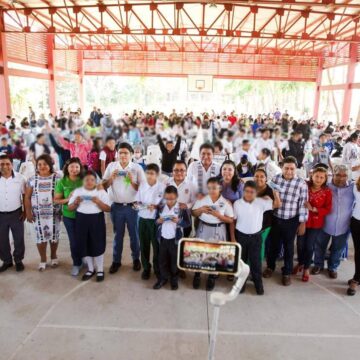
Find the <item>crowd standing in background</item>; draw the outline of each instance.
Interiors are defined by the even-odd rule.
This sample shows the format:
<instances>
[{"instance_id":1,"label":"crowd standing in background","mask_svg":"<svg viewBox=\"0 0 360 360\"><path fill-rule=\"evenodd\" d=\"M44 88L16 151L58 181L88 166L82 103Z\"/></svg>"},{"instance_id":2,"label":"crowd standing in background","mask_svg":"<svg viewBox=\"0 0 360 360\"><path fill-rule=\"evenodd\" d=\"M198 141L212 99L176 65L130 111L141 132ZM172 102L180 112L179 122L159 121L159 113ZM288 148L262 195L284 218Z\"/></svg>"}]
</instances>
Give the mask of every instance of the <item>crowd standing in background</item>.
<instances>
[{"instance_id":1,"label":"crowd standing in background","mask_svg":"<svg viewBox=\"0 0 360 360\"><path fill-rule=\"evenodd\" d=\"M57 115L38 116L30 106L28 116L21 120L7 117L0 122L0 256L2 262L0 272L4 272L15 264L16 271L23 271L25 250L24 220L33 228L33 237L39 253L39 272L60 265L57 253L62 221L69 240L69 255L72 259L71 275L86 281L94 277L99 283L105 279L104 261L107 227L111 221L114 234L110 274L115 274L121 269L125 230L129 235L133 271L142 271L140 278L147 282L154 273L156 279L153 288L160 289L169 282L172 290L176 290L183 275L177 268L177 248L180 238L192 236L212 242L229 241L240 243L242 249L242 259L250 265L251 277L258 295L265 294L263 280L272 276L280 260L285 264L281 269L283 286L290 286L293 277L300 273L303 282L308 282L310 276L322 273L325 268L330 279L336 279L342 258L346 256L349 237L353 239L355 254L355 274L348 282L347 295L354 295L360 282L360 168L359 129L305 118L296 119L276 108L273 113L255 115L213 112L196 115L192 112L178 113L174 109L169 116L159 111L126 113L117 119L95 106L87 120L78 108L75 112L60 109ZM206 289L210 291L215 288L216 276L210 274L206 281ZM193 289L201 288L201 273L194 273ZM47 258L47 243L50 247L50 263Z\"/></svg>"}]
</instances>

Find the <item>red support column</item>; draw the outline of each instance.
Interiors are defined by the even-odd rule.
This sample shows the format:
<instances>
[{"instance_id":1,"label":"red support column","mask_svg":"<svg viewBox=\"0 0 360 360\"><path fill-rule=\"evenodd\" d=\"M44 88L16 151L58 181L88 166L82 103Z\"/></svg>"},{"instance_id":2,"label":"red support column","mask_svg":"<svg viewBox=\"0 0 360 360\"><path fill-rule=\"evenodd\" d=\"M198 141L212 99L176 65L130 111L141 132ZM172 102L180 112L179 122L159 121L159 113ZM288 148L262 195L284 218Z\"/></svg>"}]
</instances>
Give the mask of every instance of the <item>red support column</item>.
<instances>
[{"instance_id":1,"label":"red support column","mask_svg":"<svg viewBox=\"0 0 360 360\"><path fill-rule=\"evenodd\" d=\"M83 79L84 75L83 62L83 52L82 50L78 50L78 66L79 86L79 92L78 96L79 100L79 106L82 112L83 114L84 112L84 92Z\"/></svg>"},{"instance_id":2,"label":"red support column","mask_svg":"<svg viewBox=\"0 0 360 360\"><path fill-rule=\"evenodd\" d=\"M0 120L5 120L6 115L11 115L11 105L10 94L9 79L8 66L6 46L5 39L5 33L0 33ZM0 24L0 31L1 29L1 23ZM0 15L1 17L1 12ZM1 22L1 18L0 21Z\"/></svg>"},{"instance_id":3,"label":"red support column","mask_svg":"<svg viewBox=\"0 0 360 360\"><path fill-rule=\"evenodd\" d=\"M54 59L54 35L52 34L48 34L47 37L47 49L48 61L49 83L49 105L50 111L55 117L57 111L56 96L55 72Z\"/></svg>"},{"instance_id":4,"label":"red support column","mask_svg":"<svg viewBox=\"0 0 360 360\"><path fill-rule=\"evenodd\" d=\"M316 83L316 88L314 105L313 118L313 119L318 120L319 109L320 101L321 85L323 69L323 61L322 57L319 61L317 76Z\"/></svg>"},{"instance_id":5,"label":"red support column","mask_svg":"<svg viewBox=\"0 0 360 360\"><path fill-rule=\"evenodd\" d=\"M342 124L347 124L349 120L351 107L352 93L351 85L354 81L355 72L357 56L357 48L358 44L354 43L350 43L350 61L348 67L347 79L345 84L344 97L342 112Z\"/></svg>"}]
</instances>

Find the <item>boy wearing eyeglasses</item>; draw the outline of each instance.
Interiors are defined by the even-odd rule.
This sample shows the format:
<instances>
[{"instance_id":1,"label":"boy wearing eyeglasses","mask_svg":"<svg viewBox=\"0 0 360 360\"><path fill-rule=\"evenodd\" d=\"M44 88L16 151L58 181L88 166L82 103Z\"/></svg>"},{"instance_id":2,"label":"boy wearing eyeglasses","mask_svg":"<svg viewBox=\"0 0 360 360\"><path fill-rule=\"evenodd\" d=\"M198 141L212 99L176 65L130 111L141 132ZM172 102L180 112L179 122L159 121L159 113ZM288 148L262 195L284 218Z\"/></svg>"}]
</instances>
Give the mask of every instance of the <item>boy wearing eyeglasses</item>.
<instances>
[{"instance_id":1,"label":"boy wearing eyeglasses","mask_svg":"<svg viewBox=\"0 0 360 360\"><path fill-rule=\"evenodd\" d=\"M187 209L191 210L196 200L196 188L194 184L186 178L187 172L187 168L186 163L182 160L177 160L173 167L172 177L167 182L166 186L172 185L177 189L178 193L178 201L181 209ZM189 237L191 233L192 229L192 221L190 221L190 226L184 229L184 237Z\"/></svg>"}]
</instances>

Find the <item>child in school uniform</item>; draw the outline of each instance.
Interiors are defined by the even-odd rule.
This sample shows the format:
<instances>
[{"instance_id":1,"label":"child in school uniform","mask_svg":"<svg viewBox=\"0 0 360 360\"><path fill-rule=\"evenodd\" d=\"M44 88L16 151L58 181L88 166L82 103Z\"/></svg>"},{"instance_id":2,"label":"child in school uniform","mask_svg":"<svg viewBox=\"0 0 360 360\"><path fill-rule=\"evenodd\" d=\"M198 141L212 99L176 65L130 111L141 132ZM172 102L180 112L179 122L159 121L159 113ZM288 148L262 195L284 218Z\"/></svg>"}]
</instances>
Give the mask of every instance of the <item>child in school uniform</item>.
<instances>
[{"instance_id":1,"label":"child in school uniform","mask_svg":"<svg viewBox=\"0 0 360 360\"><path fill-rule=\"evenodd\" d=\"M89 170L84 177L82 187L75 190L71 196L68 205L70 211L76 211L75 232L76 243L79 250L79 254L87 264L88 268L87 272L83 275L82 280L84 281L88 280L95 275L94 262L96 266L96 281L100 282L104 280L104 256L106 245L106 229L104 213L110 211L111 202L106 191L97 189L97 177L95 172Z\"/></svg>"},{"instance_id":2,"label":"child in school uniform","mask_svg":"<svg viewBox=\"0 0 360 360\"><path fill-rule=\"evenodd\" d=\"M221 194L221 188L220 179L213 177L207 180L208 195L201 199L196 201L191 212L194 216L199 218L199 225L196 231L196 237L203 239L206 241L214 241L218 242L223 241L227 241L226 223L232 224L233 220L233 209L231 203L224 198ZM209 291L213 290L215 285L215 275L209 275L207 282L206 289ZM197 290L200 286L200 277L201 273L196 272L193 281L193 288Z\"/></svg>"},{"instance_id":3,"label":"child in school uniform","mask_svg":"<svg viewBox=\"0 0 360 360\"><path fill-rule=\"evenodd\" d=\"M153 287L155 289L159 289L165 285L170 278L171 290L178 290L177 248L178 242L183 236L183 229L190 226L190 215L188 209L181 209L178 200L178 193L176 187L171 185L166 187L164 194L164 204L158 207L156 218L157 228L157 238L159 242L159 257L160 277Z\"/></svg>"},{"instance_id":4,"label":"child in school uniform","mask_svg":"<svg viewBox=\"0 0 360 360\"><path fill-rule=\"evenodd\" d=\"M152 265L156 276L160 280L160 275L158 259L159 247L156 237L156 226L155 219L157 206L159 205L163 198L165 185L158 180L160 169L157 164L148 164L145 174L146 176L146 181L140 184L136 197L136 204L134 207L138 209L140 246L141 252L141 261L143 268L142 279L147 281L150 277ZM151 266L150 260L150 252L151 246L153 251L153 261Z\"/></svg>"},{"instance_id":5,"label":"child in school uniform","mask_svg":"<svg viewBox=\"0 0 360 360\"><path fill-rule=\"evenodd\" d=\"M231 242L238 242L241 246L241 257L244 262L250 262L250 270L257 294L262 296L264 292L262 280L261 257L261 246L262 242L261 237L261 232L264 212L273 209L273 201L268 197L258 198L256 184L254 181L246 181L243 192L243 197L234 203L234 223L231 227ZM242 290L242 293L245 289L245 283Z\"/></svg>"}]
</instances>

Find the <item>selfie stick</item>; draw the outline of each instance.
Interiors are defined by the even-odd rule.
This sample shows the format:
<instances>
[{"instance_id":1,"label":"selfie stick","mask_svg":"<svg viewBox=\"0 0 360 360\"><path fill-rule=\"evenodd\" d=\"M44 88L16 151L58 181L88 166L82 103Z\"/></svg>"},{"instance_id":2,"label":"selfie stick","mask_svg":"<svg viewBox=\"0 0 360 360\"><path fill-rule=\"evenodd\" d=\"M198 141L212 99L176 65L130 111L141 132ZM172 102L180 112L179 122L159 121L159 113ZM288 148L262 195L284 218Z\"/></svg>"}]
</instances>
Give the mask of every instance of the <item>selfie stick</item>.
<instances>
[{"instance_id":1,"label":"selfie stick","mask_svg":"<svg viewBox=\"0 0 360 360\"><path fill-rule=\"evenodd\" d=\"M210 296L210 302L214 307L213 317L210 338L210 342L208 356L208 360L214 360L215 352L216 335L217 335L219 317L220 311L220 307L224 305L228 302L235 300L242 288L249 274L249 266L239 259L238 271L235 275L237 278L236 282L229 293L214 292Z\"/></svg>"}]
</instances>

